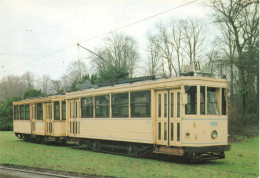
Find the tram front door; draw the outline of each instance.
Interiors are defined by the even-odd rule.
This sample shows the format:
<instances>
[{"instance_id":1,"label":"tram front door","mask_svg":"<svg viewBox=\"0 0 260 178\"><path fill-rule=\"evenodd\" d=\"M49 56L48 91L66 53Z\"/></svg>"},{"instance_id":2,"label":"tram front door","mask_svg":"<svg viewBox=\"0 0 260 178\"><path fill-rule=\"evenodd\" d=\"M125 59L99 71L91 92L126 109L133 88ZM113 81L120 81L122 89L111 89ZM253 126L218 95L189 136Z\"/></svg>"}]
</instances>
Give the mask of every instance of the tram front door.
<instances>
[{"instance_id":1,"label":"tram front door","mask_svg":"<svg viewBox=\"0 0 260 178\"><path fill-rule=\"evenodd\" d=\"M172 90L168 90L158 91L156 95L157 95L157 145L175 146L180 144L180 137L181 139L180 132L181 134L180 127L181 122L180 115L180 103L181 99L180 93L180 89L176 89Z\"/></svg>"}]
</instances>

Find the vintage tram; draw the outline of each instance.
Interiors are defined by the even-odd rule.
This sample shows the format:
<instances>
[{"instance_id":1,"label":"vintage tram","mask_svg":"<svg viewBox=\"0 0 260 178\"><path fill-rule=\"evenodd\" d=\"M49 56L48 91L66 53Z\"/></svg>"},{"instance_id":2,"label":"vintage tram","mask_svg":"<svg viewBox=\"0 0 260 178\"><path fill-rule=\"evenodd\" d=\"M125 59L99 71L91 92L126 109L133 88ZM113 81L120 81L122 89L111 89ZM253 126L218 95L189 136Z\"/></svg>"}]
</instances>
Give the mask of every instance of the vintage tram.
<instances>
[{"instance_id":1,"label":"vintage tram","mask_svg":"<svg viewBox=\"0 0 260 178\"><path fill-rule=\"evenodd\" d=\"M91 149L97 151L115 151L135 156L147 153L164 154L169 155L182 156L192 160L207 159L220 159L225 158L224 152L230 149L228 142L227 90L228 83L226 79L213 78L198 76L181 76L179 77L164 79L154 79L139 81L122 82L111 86L104 86L86 89L81 91L68 93L61 95L30 99L14 102L14 132L18 137L39 142L46 140L66 141L69 140L77 141L82 144L86 144Z\"/></svg>"}]
</instances>

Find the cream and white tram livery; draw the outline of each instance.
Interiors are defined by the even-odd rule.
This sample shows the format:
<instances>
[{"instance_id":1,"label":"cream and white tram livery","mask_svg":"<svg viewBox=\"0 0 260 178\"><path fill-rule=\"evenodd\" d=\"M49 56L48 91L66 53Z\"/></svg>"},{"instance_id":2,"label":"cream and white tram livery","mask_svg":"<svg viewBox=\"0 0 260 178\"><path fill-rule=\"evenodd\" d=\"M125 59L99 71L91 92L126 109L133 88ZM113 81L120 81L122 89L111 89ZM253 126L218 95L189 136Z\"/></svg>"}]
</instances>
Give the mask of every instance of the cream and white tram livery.
<instances>
[{"instance_id":1,"label":"cream and white tram livery","mask_svg":"<svg viewBox=\"0 0 260 178\"><path fill-rule=\"evenodd\" d=\"M14 132L21 137L33 137L44 136L58 140L76 140L94 150L101 151L117 150L119 152L125 152L133 156L144 153L152 152L158 154L163 154L180 156L184 156L193 159L220 159L225 157L224 152L229 150L228 139L227 93L227 80L214 78L195 76L183 76L174 78L148 80L130 83L116 84L112 86L105 86L97 88L92 88L84 90L65 94L54 99L50 98L42 100L44 117L43 116L44 127L42 126L42 132L37 132L37 127L33 128L34 116L34 111L39 112L32 107L37 105L40 99L20 101L14 103ZM25 121L17 120L17 115L23 115L23 109L17 110L23 104L26 111L26 101L29 105L30 112L30 120ZM47 123L51 121L55 123L55 113L59 113L59 121L64 125L53 126L49 135L47 131ZM48 103L52 105L52 119L48 120L47 113ZM59 99L59 110L55 111L55 103ZM19 124L19 123L31 122L31 126ZM55 134L55 129L62 135ZM66 100L66 110L63 106ZM31 132L27 131L31 127ZM66 115L65 119L62 115ZM35 104L29 104L31 102Z\"/></svg>"}]
</instances>

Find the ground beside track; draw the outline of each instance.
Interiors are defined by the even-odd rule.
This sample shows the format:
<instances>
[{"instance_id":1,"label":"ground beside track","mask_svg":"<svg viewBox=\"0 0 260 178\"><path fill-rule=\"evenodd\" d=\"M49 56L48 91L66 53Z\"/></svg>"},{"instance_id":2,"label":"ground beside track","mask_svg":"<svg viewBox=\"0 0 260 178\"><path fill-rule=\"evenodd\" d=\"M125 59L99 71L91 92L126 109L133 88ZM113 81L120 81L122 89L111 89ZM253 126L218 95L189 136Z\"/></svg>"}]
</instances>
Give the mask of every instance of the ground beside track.
<instances>
[{"instance_id":1,"label":"ground beside track","mask_svg":"<svg viewBox=\"0 0 260 178\"><path fill-rule=\"evenodd\" d=\"M17 139L12 132L8 132L0 131L0 165L17 165L36 168L59 171L74 172L78 174L82 174L98 176L134 177L206 177L255 177L259 176L259 137L249 138L240 138L240 142L231 143L232 148L230 152L226 152L226 160L217 160L194 164L187 164L176 160L163 158L156 159L150 156L146 158L133 158L125 156L93 152L88 150L80 149L76 146L71 144L61 145L63 144L36 144Z\"/></svg>"}]
</instances>

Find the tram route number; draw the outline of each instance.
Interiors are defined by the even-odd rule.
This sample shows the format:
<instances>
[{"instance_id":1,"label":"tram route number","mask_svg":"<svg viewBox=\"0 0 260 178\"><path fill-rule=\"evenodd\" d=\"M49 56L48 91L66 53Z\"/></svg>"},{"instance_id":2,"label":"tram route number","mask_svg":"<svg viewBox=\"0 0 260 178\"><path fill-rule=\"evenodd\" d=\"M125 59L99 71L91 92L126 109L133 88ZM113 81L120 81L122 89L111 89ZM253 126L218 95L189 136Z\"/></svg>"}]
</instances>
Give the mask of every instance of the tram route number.
<instances>
[{"instance_id":1,"label":"tram route number","mask_svg":"<svg viewBox=\"0 0 260 178\"><path fill-rule=\"evenodd\" d=\"M218 122L210 122L210 126L218 126Z\"/></svg>"}]
</instances>

